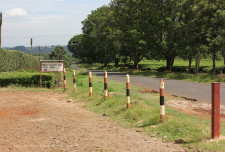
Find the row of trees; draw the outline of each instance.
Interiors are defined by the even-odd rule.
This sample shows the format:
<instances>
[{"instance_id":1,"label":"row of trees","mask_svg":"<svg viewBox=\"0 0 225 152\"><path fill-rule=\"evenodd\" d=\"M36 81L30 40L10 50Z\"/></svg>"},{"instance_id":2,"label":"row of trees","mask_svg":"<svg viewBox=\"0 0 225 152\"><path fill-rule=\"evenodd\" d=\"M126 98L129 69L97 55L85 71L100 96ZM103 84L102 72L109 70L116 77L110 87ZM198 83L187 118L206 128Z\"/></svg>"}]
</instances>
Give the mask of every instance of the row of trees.
<instances>
[{"instance_id":1,"label":"row of trees","mask_svg":"<svg viewBox=\"0 0 225 152\"><path fill-rule=\"evenodd\" d=\"M143 58L154 59L161 59L166 60L168 70L172 72L173 65L175 57L179 57L185 60L189 60L189 72L194 58L196 63L195 71L198 73L201 56L210 56L213 60L213 70L215 73L215 61L218 55L224 54L225 34L225 4L224 0L112 0L110 4L106 6L103 6L94 11L82 22L83 26L82 30L83 34L74 36L68 43L68 49L73 53L74 57L78 58L85 63L102 63L106 65L111 62L114 62L117 67L120 60L125 61L129 59L133 61L135 68L138 68L138 64Z\"/></svg>"}]
</instances>

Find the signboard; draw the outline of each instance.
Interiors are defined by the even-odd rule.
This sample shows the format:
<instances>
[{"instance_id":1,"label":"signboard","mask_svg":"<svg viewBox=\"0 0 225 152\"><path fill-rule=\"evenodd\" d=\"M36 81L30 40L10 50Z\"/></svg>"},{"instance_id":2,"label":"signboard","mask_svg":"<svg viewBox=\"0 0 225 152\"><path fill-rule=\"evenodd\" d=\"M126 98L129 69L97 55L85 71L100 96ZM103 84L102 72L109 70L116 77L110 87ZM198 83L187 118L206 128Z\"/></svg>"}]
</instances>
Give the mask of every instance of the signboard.
<instances>
[{"instance_id":1,"label":"signboard","mask_svg":"<svg viewBox=\"0 0 225 152\"><path fill-rule=\"evenodd\" d=\"M63 68L64 66L63 62L53 62L55 63L47 62L42 62L41 64L41 68L42 70L40 71L45 72L63 72Z\"/></svg>"}]
</instances>

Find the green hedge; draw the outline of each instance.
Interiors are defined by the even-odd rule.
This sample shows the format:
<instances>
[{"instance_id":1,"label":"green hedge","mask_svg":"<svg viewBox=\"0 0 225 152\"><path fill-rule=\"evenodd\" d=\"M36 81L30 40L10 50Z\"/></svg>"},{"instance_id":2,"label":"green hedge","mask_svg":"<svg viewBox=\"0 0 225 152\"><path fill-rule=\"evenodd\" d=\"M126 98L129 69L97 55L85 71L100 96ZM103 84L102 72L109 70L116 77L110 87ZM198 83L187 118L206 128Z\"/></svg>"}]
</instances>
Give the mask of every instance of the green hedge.
<instances>
[{"instance_id":1,"label":"green hedge","mask_svg":"<svg viewBox=\"0 0 225 152\"><path fill-rule=\"evenodd\" d=\"M26 54L22 52L14 50L4 50L0 49L0 72L8 72L17 70L38 69L39 69L40 64L39 63L39 58L34 56L31 57L29 54Z\"/></svg>"},{"instance_id":2,"label":"green hedge","mask_svg":"<svg viewBox=\"0 0 225 152\"><path fill-rule=\"evenodd\" d=\"M28 87L32 86L37 87L41 86L40 85L40 73L36 73L20 72L10 72L12 73L5 72L0 74L0 86L3 87L8 86L13 84L14 85L20 85ZM54 83L55 79L54 78L54 74L52 73L43 73L42 76L42 86L50 88Z\"/></svg>"}]
</instances>

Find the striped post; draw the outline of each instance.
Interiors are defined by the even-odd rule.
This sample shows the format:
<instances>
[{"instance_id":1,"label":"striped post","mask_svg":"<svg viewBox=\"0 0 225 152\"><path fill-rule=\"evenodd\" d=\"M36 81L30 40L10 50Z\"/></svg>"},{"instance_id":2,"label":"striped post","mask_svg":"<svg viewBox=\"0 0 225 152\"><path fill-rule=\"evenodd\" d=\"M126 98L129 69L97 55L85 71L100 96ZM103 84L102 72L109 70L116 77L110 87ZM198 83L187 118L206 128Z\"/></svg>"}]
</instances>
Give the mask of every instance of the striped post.
<instances>
[{"instance_id":1,"label":"striped post","mask_svg":"<svg viewBox=\"0 0 225 152\"><path fill-rule=\"evenodd\" d=\"M75 71L74 69L73 76L73 82L74 92L76 92L76 76Z\"/></svg>"},{"instance_id":2,"label":"striped post","mask_svg":"<svg viewBox=\"0 0 225 152\"><path fill-rule=\"evenodd\" d=\"M220 83L212 83L212 119L211 126L212 124L211 130L212 128L212 134L211 134L213 139L217 139L220 138Z\"/></svg>"},{"instance_id":3,"label":"striped post","mask_svg":"<svg viewBox=\"0 0 225 152\"><path fill-rule=\"evenodd\" d=\"M63 73L64 77L64 91L66 91L66 69L64 67L64 75Z\"/></svg>"},{"instance_id":4,"label":"striped post","mask_svg":"<svg viewBox=\"0 0 225 152\"><path fill-rule=\"evenodd\" d=\"M104 75L104 95L106 99L108 97L108 93L107 82L107 72L105 70Z\"/></svg>"},{"instance_id":5,"label":"striped post","mask_svg":"<svg viewBox=\"0 0 225 152\"><path fill-rule=\"evenodd\" d=\"M164 120L165 112L164 97L164 80L162 79L160 79L160 122L163 122Z\"/></svg>"},{"instance_id":6,"label":"striped post","mask_svg":"<svg viewBox=\"0 0 225 152\"><path fill-rule=\"evenodd\" d=\"M130 78L128 74L127 73L126 80L126 88L127 102L127 109L131 108L130 107Z\"/></svg>"},{"instance_id":7,"label":"striped post","mask_svg":"<svg viewBox=\"0 0 225 152\"><path fill-rule=\"evenodd\" d=\"M89 96L92 97L92 74L93 73L89 72Z\"/></svg>"}]
</instances>

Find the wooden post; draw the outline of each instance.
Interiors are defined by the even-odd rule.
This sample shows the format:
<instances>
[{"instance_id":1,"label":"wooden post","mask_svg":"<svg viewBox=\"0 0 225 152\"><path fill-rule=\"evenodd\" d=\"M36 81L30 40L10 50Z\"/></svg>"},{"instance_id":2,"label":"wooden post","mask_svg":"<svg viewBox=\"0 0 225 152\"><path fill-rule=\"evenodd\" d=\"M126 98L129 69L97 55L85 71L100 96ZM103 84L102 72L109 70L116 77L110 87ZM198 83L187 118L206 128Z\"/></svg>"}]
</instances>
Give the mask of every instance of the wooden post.
<instances>
[{"instance_id":1,"label":"wooden post","mask_svg":"<svg viewBox=\"0 0 225 152\"><path fill-rule=\"evenodd\" d=\"M76 92L76 74L74 69L73 76L73 82L74 92Z\"/></svg>"},{"instance_id":2,"label":"wooden post","mask_svg":"<svg viewBox=\"0 0 225 152\"><path fill-rule=\"evenodd\" d=\"M211 123L212 127L212 134L211 134L213 139L217 139L220 138L220 83L218 83L214 82L213 84L212 82L212 125Z\"/></svg>"},{"instance_id":3,"label":"wooden post","mask_svg":"<svg viewBox=\"0 0 225 152\"><path fill-rule=\"evenodd\" d=\"M42 88L42 62L40 62L40 88Z\"/></svg>"},{"instance_id":4,"label":"wooden post","mask_svg":"<svg viewBox=\"0 0 225 152\"><path fill-rule=\"evenodd\" d=\"M164 120L165 112L164 97L164 80L162 79L160 79L160 122L163 122Z\"/></svg>"},{"instance_id":5,"label":"wooden post","mask_svg":"<svg viewBox=\"0 0 225 152\"><path fill-rule=\"evenodd\" d=\"M105 70L104 75L104 95L106 99L108 97L108 93L107 80L107 72Z\"/></svg>"},{"instance_id":6,"label":"wooden post","mask_svg":"<svg viewBox=\"0 0 225 152\"><path fill-rule=\"evenodd\" d=\"M126 80L126 88L127 102L127 109L130 109L130 78L128 74L127 73Z\"/></svg>"},{"instance_id":7,"label":"wooden post","mask_svg":"<svg viewBox=\"0 0 225 152\"><path fill-rule=\"evenodd\" d=\"M64 67L64 91L66 91L66 69Z\"/></svg>"},{"instance_id":8,"label":"wooden post","mask_svg":"<svg viewBox=\"0 0 225 152\"><path fill-rule=\"evenodd\" d=\"M93 73L89 72L89 96L92 97L92 90L93 92L92 87L92 74Z\"/></svg>"}]
</instances>

